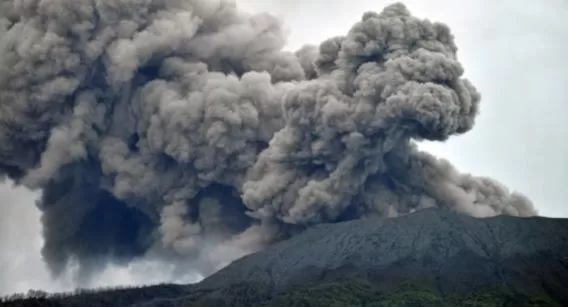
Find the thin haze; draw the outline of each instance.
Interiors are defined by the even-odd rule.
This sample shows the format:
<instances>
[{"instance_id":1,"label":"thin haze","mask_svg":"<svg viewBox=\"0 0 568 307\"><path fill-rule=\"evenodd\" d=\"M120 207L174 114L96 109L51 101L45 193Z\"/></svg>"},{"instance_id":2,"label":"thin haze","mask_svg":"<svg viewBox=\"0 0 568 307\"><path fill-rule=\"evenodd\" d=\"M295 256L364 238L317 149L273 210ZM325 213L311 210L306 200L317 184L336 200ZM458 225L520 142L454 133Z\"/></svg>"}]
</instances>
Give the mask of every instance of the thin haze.
<instances>
[{"instance_id":1,"label":"thin haze","mask_svg":"<svg viewBox=\"0 0 568 307\"><path fill-rule=\"evenodd\" d=\"M451 140L447 145L428 144L424 147L449 158L462 170L471 171L477 175L489 175L530 196L543 215L565 215L560 202L564 172L566 165L562 158L566 152L566 129L561 118L554 120L554 116L560 117L562 104L567 95L564 88L560 86L564 80L550 76L558 71L558 63L566 50L566 45L548 49L545 44L553 44L557 39L548 39L551 29L558 29L559 33L556 37L562 37L566 31L566 26L545 23L555 19L548 17L540 21L531 16L535 12L534 8L522 8L520 3L515 4L518 9L483 6L452 5L438 1L439 5L408 5L414 15L448 23L457 37L457 44L460 49L459 58L466 70L466 75L482 93L481 114L472 132ZM49 274L38 274L43 263L37 258L43 240L35 235L41 230L37 222L40 215L32 209L33 197L20 189L14 189L2 194L2 204L8 210L3 212L1 229L4 242L9 242L2 246L0 268L9 267L9 273L0 278L0 294L24 290L30 287L45 288L49 280ZM305 43L318 43L329 37L346 33L352 24L360 19L362 13L369 10L380 11L386 3L363 1L343 7L315 1L302 5L302 15L289 8L297 7L292 0L288 8L272 4L268 1L241 1L246 10L267 10L283 16L291 30L291 38L288 44L289 50L296 50ZM111 270L108 275L98 278L113 283L144 283L151 282L144 273L152 264L143 263L138 266L132 264L123 277L114 277L125 270ZM531 59L531 48L526 48L527 40L534 40L536 50L551 49L543 59L539 51L537 58ZM174 219L165 224L167 229L175 229L178 222L175 218L181 209L174 204L168 212ZM174 239L171 243L186 250L188 242L186 237L181 242ZM255 199L263 195L248 194L248 204L255 206ZM38 173L39 181L52 170L44 169ZM322 10L334 18L330 21L321 15ZM526 28L519 27L517 19L527 22ZM289 215L293 222L306 216ZM564 12L560 7L549 11L558 14ZM519 84L526 84L527 90L519 90ZM68 278L66 287L75 283ZM539 112L544 113L541 119L535 117ZM514 68L526 73L513 73ZM519 28L525 31L515 35ZM549 208L545 204L558 204ZM260 172L260 178L268 178ZM329 8L337 10L334 15ZM22 228L22 223L31 227ZM509 42L502 42L504 36ZM166 273L163 279L170 279ZM523 46L516 49L510 46ZM512 19L506 24L506 18Z\"/></svg>"}]
</instances>

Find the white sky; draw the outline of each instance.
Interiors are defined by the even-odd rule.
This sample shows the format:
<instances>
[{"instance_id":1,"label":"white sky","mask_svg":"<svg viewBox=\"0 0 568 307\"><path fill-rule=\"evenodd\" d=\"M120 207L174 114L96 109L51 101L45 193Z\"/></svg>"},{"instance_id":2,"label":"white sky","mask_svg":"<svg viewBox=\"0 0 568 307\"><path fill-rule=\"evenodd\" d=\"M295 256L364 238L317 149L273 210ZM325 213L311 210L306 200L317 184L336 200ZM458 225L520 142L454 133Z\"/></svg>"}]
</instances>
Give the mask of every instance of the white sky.
<instances>
[{"instance_id":1,"label":"white sky","mask_svg":"<svg viewBox=\"0 0 568 307\"><path fill-rule=\"evenodd\" d=\"M414 15L448 23L456 37L460 59L466 70L467 77L471 79L483 96L480 116L473 131L444 143L430 143L423 146L428 151L447 158L462 171L495 178L511 188L527 195L533 200L541 215L557 217L568 217L568 174L568 73L568 0L410 0L405 2ZM57 283L51 282L42 264L39 252L41 245L39 214L34 206L34 194L20 188L15 190L8 184L0 184L0 206L4 206L0 220L0 295L31 289L60 290L68 289L72 284L71 280ZM345 33L365 11L380 9L393 1L368 0L237 0L240 6L247 11L269 11L283 18L290 31L288 48L295 50L305 43L318 43L327 38ZM110 271L101 283L107 285L160 281L161 277L134 266L130 268Z\"/></svg>"}]
</instances>

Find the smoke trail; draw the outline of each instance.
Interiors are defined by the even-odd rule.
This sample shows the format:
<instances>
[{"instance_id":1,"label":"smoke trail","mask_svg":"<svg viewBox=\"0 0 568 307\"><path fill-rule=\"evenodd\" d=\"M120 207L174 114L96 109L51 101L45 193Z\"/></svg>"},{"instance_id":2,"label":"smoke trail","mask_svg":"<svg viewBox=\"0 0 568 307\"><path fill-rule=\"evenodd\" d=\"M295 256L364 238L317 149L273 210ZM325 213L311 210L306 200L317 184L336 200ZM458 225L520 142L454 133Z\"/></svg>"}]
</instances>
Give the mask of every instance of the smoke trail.
<instances>
[{"instance_id":1,"label":"smoke trail","mask_svg":"<svg viewBox=\"0 0 568 307\"><path fill-rule=\"evenodd\" d=\"M446 25L414 18L400 2L387 7L380 13L368 12L347 34L329 39L318 46L307 46L294 53L284 52L285 36L279 20L267 14L249 15L239 11L234 2L201 0L61 0L0 1L0 173L27 187L41 190L41 208L45 242L42 253L55 277L63 272L70 262L79 262L84 277L105 263L127 263L140 256L163 259L174 262L192 260L205 275L227 259L210 258L221 253L235 257L290 236L313 224L355 219L370 215L393 216L432 206L449 208L476 216L508 215L525 216L537 214L529 200L492 180L458 173L449 163L417 150L413 142L426 139L439 141L472 130L481 96L463 75L450 29Z\"/></svg>"}]
</instances>

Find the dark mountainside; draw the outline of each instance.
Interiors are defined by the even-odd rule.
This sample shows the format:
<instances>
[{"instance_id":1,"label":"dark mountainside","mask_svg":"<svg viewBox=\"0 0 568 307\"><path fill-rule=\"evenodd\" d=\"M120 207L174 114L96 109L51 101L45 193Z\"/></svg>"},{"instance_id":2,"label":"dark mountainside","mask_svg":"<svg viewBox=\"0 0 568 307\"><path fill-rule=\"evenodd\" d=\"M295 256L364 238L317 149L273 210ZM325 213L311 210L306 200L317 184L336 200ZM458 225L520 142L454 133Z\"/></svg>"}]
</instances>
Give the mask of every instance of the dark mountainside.
<instances>
[{"instance_id":1,"label":"dark mountainside","mask_svg":"<svg viewBox=\"0 0 568 307\"><path fill-rule=\"evenodd\" d=\"M426 209L412 214L391 219L372 218L335 224L324 224L308 229L304 233L254 254L241 258L197 285L180 286L166 285L146 288L96 292L42 301L42 306L563 306L568 305L568 296L565 285L568 280L568 220L536 217L526 218L500 216L492 218L478 219L441 209ZM29 300L10 303L5 306L33 306Z\"/></svg>"}]
</instances>

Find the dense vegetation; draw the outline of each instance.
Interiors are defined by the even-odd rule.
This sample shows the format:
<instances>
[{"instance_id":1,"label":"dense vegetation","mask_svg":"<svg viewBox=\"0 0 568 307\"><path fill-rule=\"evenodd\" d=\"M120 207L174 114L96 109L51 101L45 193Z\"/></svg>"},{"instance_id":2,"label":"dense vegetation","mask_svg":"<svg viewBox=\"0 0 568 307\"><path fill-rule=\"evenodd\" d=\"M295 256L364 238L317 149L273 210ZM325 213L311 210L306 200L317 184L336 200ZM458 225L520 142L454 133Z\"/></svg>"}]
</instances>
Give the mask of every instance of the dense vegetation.
<instances>
[{"instance_id":1,"label":"dense vegetation","mask_svg":"<svg viewBox=\"0 0 568 307\"><path fill-rule=\"evenodd\" d=\"M463 306L480 307L507 306L515 307L562 306L544 294L535 294L531 296L518 293L512 293L504 289L479 289L470 293L463 293L456 295L444 297L435 290L430 287L422 285L404 284L391 291L385 292L378 289L371 283L363 281L349 280L350 281L332 282L302 287L294 288L282 293L278 293L263 301L254 300L246 301L246 298L256 298L249 293L255 293L249 289L234 296L227 296L213 300L208 297L202 300L198 306L235 306L282 307L377 307L430 306L459 307Z\"/></svg>"},{"instance_id":2,"label":"dense vegetation","mask_svg":"<svg viewBox=\"0 0 568 307\"><path fill-rule=\"evenodd\" d=\"M79 289L71 293L58 293L50 294L40 291L30 291L26 294L15 294L1 299L2 306L126 306L135 304L144 303L153 299L165 297L170 298L179 297L184 295L187 287L183 286L166 284L143 287L113 288L109 288L95 290Z\"/></svg>"},{"instance_id":3,"label":"dense vegetation","mask_svg":"<svg viewBox=\"0 0 568 307\"><path fill-rule=\"evenodd\" d=\"M409 283L402 284L388 292L379 290L373 283L362 280L344 280L294 287L279 293L273 293L268 285L258 284L241 284L212 291L193 289L189 286L165 285L139 288L93 291L78 291L74 293L50 295L40 292L31 292L26 295L15 295L3 300L3 306L11 307L46 306L162 306L174 307L181 306L195 307L224 306L247 307L251 306L264 307L369 307L438 306L451 307L455 306L488 307L498 306L527 307L563 306L544 294L534 294L530 295L511 292L504 288L478 289L469 293L463 293L444 296L431 287Z\"/></svg>"}]
</instances>

